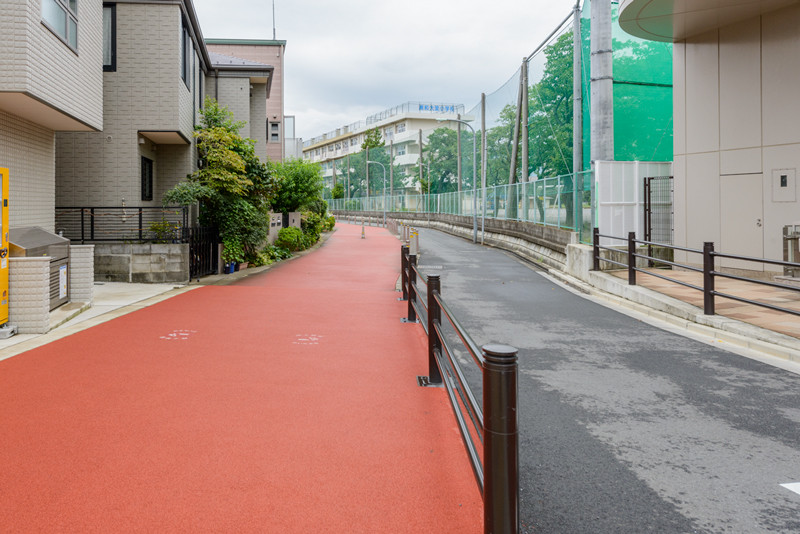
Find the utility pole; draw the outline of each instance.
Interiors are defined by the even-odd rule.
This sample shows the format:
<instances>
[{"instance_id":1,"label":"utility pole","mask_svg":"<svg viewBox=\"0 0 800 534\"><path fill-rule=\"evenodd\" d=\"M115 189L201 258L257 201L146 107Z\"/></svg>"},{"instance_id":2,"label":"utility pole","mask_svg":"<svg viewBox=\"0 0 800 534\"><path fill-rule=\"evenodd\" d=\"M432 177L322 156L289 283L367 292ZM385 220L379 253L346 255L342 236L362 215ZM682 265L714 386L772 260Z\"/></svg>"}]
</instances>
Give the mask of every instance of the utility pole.
<instances>
[{"instance_id":1,"label":"utility pole","mask_svg":"<svg viewBox=\"0 0 800 534\"><path fill-rule=\"evenodd\" d=\"M486 155L487 151L486 136L486 97L485 93L481 93L481 173L482 195L481 235L481 244L484 245L485 229L486 201L486 184L487 160Z\"/></svg>"},{"instance_id":2,"label":"utility pole","mask_svg":"<svg viewBox=\"0 0 800 534\"><path fill-rule=\"evenodd\" d=\"M583 202L578 190L583 188L583 175L579 174L583 169L583 142L582 133L583 129L582 106L582 52L581 23L580 0L576 0L573 15L573 164L574 218L574 229L582 229L583 221Z\"/></svg>"},{"instance_id":3,"label":"utility pole","mask_svg":"<svg viewBox=\"0 0 800 534\"><path fill-rule=\"evenodd\" d=\"M605 160L610 161L614 160L613 84L611 20L611 0L594 0L591 7L591 117L591 162Z\"/></svg>"},{"instance_id":4,"label":"utility pole","mask_svg":"<svg viewBox=\"0 0 800 534\"><path fill-rule=\"evenodd\" d=\"M390 180L389 178L390 184L390 199L393 195L393 160L394 156L393 143L393 138L390 141L390 153L389 166L390 164L389 172Z\"/></svg>"},{"instance_id":5,"label":"utility pole","mask_svg":"<svg viewBox=\"0 0 800 534\"><path fill-rule=\"evenodd\" d=\"M457 190L459 194L461 193L462 187L462 160L461 133L461 123L457 121ZM461 121L461 115L457 113L457 120ZM459 196L458 196L460 205L460 196ZM460 212L460 206L459 204L459 214Z\"/></svg>"}]
</instances>

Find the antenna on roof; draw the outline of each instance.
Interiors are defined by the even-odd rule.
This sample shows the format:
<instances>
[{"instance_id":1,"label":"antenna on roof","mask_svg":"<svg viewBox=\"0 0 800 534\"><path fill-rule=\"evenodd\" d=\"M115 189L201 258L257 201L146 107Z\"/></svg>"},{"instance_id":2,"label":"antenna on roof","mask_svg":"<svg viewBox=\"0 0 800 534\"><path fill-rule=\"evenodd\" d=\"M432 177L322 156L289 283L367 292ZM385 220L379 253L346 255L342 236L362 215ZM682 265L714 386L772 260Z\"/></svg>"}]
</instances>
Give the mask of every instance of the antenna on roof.
<instances>
[{"instance_id":1,"label":"antenna on roof","mask_svg":"<svg viewBox=\"0 0 800 534\"><path fill-rule=\"evenodd\" d=\"M276 35L275 16L275 1L273 0L272 3L273 26L273 40L276 40Z\"/></svg>"}]
</instances>

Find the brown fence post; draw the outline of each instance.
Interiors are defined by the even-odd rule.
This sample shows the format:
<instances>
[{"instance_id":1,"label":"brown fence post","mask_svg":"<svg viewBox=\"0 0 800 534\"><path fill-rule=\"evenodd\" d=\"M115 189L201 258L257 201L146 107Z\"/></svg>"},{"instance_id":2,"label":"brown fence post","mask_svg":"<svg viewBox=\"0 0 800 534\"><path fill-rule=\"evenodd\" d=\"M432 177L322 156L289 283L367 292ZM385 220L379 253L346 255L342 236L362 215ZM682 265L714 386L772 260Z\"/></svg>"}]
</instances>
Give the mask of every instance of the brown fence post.
<instances>
[{"instance_id":1,"label":"brown fence post","mask_svg":"<svg viewBox=\"0 0 800 534\"><path fill-rule=\"evenodd\" d=\"M636 256L635 258L636 247L635 238L636 240L635 232L629 232L628 237L628 281L629 285L636 285Z\"/></svg>"},{"instance_id":2,"label":"brown fence post","mask_svg":"<svg viewBox=\"0 0 800 534\"><path fill-rule=\"evenodd\" d=\"M593 227L593 271L600 271L600 251L599 244L600 240L598 227Z\"/></svg>"},{"instance_id":3,"label":"brown fence post","mask_svg":"<svg viewBox=\"0 0 800 534\"><path fill-rule=\"evenodd\" d=\"M408 300L408 252L409 250L407 245L401 245L401 275L402 297L398 300L404 301Z\"/></svg>"},{"instance_id":4,"label":"brown fence post","mask_svg":"<svg viewBox=\"0 0 800 534\"><path fill-rule=\"evenodd\" d=\"M432 385L440 385L442 380L439 368L436 359L437 352L441 352L441 341L435 329L435 323L441 323L441 310L439 305L435 298L435 294L441 292L440 275L428 275L427 291L428 315L427 319L428 329L428 349L429 371L428 383Z\"/></svg>"},{"instance_id":5,"label":"brown fence post","mask_svg":"<svg viewBox=\"0 0 800 534\"><path fill-rule=\"evenodd\" d=\"M483 367L484 453L484 533L500 533L517 534L519 530L519 501L518 382L517 348L505 345L492 344L481 347L485 361Z\"/></svg>"},{"instance_id":6,"label":"brown fence post","mask_svg":"<svg viewBox=\"0 0 800 534\"><path fill-rule=\"evenodd\" d=\"M406 322L417 322L416 310L415 310L413 305L415 302L417 297L415 288L416 278L416 273L414 269L416 265L417 256L412 254L408 255L408 305Z\"/></svg>"},{"instance_id":7,"label":"brown fence post","mask_svg":"<svg viewBox=\"0 0 800 534\"><path fill-rule=\"evenodd\" d=\"M714 297L715 285L714 277L712 273L714 270L714 242L704 242L703 247L703 283L704 305L704 315L715 315L715 301Z\"/></svg>"}]
</instances>

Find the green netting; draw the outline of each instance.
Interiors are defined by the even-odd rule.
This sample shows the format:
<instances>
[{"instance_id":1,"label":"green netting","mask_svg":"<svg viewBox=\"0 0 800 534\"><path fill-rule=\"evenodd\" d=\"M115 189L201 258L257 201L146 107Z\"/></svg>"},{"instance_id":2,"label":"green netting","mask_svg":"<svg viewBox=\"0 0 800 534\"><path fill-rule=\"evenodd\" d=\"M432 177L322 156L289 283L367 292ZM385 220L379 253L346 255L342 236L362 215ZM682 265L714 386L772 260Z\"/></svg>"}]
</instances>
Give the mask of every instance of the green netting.
<instances>
[{"instance_id":1,"label":"green netting","mask_svg":"<svg viewBox=\"0 0 800 534\"><path fill-rule=\"evenodd\" d=\"M617 161L671 161L673 157L672 120L672 44L642 40L625 33L618 24L618 5L612 2L612 66L614 81L614 154ZM585 0L581 15L582 59L583 169L590 168L590 98L589 94L590 72L590 61L591 9L590 0Z\"/></svg>"},{"instance_id":2,"label":"green netting","mask_svg":"<svg viewBox=\"0 0 800 534\"><path fill-rule=\"evenodd\" d=\"M386 204L388 209L469 215L478 212L486 216L551 224L580 231L584 239L591 222L590 189L590 123L590 4L586 0L581 15L582 140L583 168L573 170L573 41L572 20L557 29L541 49L528 60L528 129L519 135L528 148L528 169L522 169L522 148L517 151L514 178L510 179L521 70L517 71L499 88L486 96L486 189L480 183L481 169L481 107L479 101L460 118L469 124L461 127L461 171L459 180L457 129L458 123L451 121L423 132L422 161L404 171L395 166L393 183L389 184L389 148L371 149L369 159L384 164L387 174L386 198L384 202L383 169L377 164L370 164L370 186L367 192L364 151L351 154L346 169L337 169L339 180L347 180L346 197L347 209L381 210ZM617 23L617 5L612 5L615 160L668 161L672 160L672 44L645 41L625 34ZM473 159L473 138L476 142L477 154ZM477 177L472 173L475 159L477 163Z\"/></svg>"}]
</instances>

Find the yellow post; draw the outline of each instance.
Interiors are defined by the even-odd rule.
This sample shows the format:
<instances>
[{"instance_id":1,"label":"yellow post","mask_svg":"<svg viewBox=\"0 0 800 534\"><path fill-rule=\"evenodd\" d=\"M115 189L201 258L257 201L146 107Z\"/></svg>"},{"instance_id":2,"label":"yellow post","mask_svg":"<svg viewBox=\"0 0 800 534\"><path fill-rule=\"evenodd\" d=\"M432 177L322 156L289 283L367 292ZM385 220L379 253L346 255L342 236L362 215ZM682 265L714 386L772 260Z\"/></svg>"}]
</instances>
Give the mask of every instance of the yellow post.
<instances>
[{"instance_id":1,"label":"yellow post","mask_svg":"<svg viewBox=\"0 0 800 534\"><path fill-rule=\"evenodd\" d=\"M9 302L8 295L9 289L8 284L9 276L8 257L9 245L8 241L9 231L9 212L8 208L9 186L9 170L6 168L0 168L0 190L2 193L2 203L0 206L0 325L7 323L9 319Z\"/></svg>"}]
</instances>

